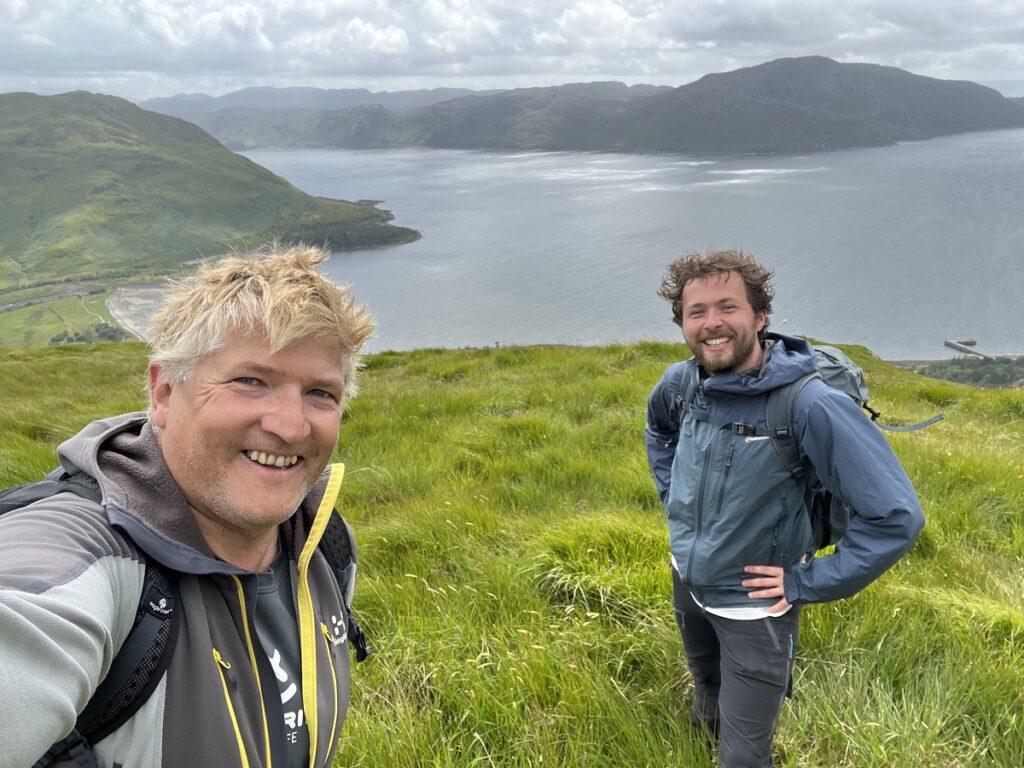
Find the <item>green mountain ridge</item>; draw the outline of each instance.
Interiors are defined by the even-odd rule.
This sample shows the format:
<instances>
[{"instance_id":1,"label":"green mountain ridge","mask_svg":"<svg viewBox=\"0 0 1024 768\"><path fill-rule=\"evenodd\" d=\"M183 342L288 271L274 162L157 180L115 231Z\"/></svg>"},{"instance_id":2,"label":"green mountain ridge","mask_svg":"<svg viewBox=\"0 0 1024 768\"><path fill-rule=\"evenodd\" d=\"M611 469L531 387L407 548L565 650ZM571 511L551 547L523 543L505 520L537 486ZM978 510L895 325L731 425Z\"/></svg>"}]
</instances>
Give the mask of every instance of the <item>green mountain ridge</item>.
<instances>
[{"instance_id":1,"label":"green mountain ridge","mask_svg":"<svg viewBox=\"0 0 1024 768\"><path fill-rule=\"evenodd\" d=\"M970 131L1024 127L1024 103L974 83L926 78L892 67L855 63L840 63L822 56L778 60L731 72L708 75L695 82L673 89L595 83L509 90L491 94L472 94L417 108L388 109L378 104L338 110L303 110L239 108L189 116L232 148L283 146L377 148L408 146L518 151L569 151L666 152L714 154L749 153L797 153L882 145Z\"/></svg>"},{"instance_id":2,"label":"green mountain ridge","mask_svg":"<svg viewBox=\"0 0 1024 768\"><path fill-rule=\"evenodd\" d=\"M70 279L116 279L169 273L186 261L277 238L325 243L336 249L366 247L409 241L418 233L388 224L390 213L369 206L308 196L282 178L229 150L192 123L141 109L120 98L80 92L52 96L17 93L0 95L0 225L5 235L0 244L0 292Z\"/></svg>"}]
</instances>

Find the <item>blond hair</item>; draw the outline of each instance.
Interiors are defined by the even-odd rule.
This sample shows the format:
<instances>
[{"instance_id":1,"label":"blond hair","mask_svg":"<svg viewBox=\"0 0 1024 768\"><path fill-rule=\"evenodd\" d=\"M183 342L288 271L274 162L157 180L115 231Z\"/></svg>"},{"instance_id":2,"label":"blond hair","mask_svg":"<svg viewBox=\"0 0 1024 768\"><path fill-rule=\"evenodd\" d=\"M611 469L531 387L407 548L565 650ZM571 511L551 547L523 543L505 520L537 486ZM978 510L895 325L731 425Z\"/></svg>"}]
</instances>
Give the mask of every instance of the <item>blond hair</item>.
<instances>
[{"instance_id":1,"label":"blond hair","mask_svg":"<svg viewBox=\"0 0 1024 768\"><path fill-rule=\"evenodd\" d=\"M321 337L337 343L341 350L340 366L346 397L354 396L361 347L374 331L374 321L364 305L357 305L349 287L336 285L315 268L330 256L324 249L300 244L288 247L275 243L261 249L201 265L193 276L172 283L169 296L162 310L153 319L153 334L150 344L150 362L166 370L176 382L189 380L199 359L219 349L235 331L265 334L272 352L277 352L306 337Z\"/></svg>"}]
</instances>

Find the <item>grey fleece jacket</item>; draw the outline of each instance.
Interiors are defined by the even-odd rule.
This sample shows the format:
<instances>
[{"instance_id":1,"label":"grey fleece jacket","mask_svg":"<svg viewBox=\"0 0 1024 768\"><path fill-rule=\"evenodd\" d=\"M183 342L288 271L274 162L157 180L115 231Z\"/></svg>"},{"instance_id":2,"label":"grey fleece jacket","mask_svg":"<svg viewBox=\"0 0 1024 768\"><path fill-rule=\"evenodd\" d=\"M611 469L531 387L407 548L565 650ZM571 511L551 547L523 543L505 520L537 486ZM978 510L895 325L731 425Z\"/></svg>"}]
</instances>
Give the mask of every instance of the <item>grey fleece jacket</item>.
<instances>
[{"instance_id":1,"label":"grey fleece jacket","mask_svg":"<svg viewBox=\"0 0 1024 768\"><path fill-rule=\"evenodd\" d=\"M142 591L145 558L153 558L182 573L180 587L183 618L171 664L154 693L130 721L95 746L100 768L190 768L194 766L287 766L282 707L273 671L254 629L256 577L213 556L164 463L144 412L94 422L59 447L60 462L69 473L83 470L100 481L102 506L69 494L55 496L0 517L0 768L26 768L70 731L130 630ZM343 469L338 465L329 468L295 514L281 526L291 564L302 652L304 710L311 737L310 766L330 765L348 703L349 663L344 604L336 579L316 547L334 507Z\"/></svg>"},{"instance_id":2,"label":"grey fleece jacket","mask_svg":"<svg viewBox=\"0 0 1024 768\"><path fill-rule=\"evenodd\" d=\"M671 549L682 579L705 604L717 607L775 603L775 599L750 601L742 584L745 565L771 565L785 567L785 596L790 603L824 602L850 596L878 577L909 549L925 521L912 485L885 438L849 396L815 379L808 383L794 402L794 427L802 458L815 470L823 485L851 505L856 512L834 554L799 563L810 547L809 521L803 505L803 488L786 472L769 439L734 433L729 426L735 422L756 426L765 434L768 393L815 370L812 348L805 340L769 333L765 361L757 373L720 372L702 381L693 404L707 416L701 420L688 413L675 421L673 403L682 373L693 374L694 359L671 365L650 394L645 435L649 462L666 511Z\"/></svg>"}]
</instances>

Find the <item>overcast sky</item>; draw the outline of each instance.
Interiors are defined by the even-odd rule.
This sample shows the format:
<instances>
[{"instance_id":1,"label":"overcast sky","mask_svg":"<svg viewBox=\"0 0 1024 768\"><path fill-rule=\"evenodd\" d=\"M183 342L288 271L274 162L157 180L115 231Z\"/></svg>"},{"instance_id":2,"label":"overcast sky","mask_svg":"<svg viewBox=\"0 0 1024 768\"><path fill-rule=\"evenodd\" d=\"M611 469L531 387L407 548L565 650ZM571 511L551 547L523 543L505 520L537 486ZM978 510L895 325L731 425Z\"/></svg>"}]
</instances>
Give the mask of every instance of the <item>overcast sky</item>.
<instances>
[{"instance_id":1,"label":"overcast sky","mask_svg":"<svg viewBox=\"0 0 1024 768\"><path fill-rule=\"evenodd\" d=\"M192 91L217 95L251 85L309 86L395 90L443 86L499 88L598 80L682 85L710 72L725 71L782 57L814 55L897 66L925 76L979 81L1010 95L1024 95L1024 0L193 0L0 0L0 91L25 90L48 94L81 88L138 99Z\"/></svg>"}]
</instances>

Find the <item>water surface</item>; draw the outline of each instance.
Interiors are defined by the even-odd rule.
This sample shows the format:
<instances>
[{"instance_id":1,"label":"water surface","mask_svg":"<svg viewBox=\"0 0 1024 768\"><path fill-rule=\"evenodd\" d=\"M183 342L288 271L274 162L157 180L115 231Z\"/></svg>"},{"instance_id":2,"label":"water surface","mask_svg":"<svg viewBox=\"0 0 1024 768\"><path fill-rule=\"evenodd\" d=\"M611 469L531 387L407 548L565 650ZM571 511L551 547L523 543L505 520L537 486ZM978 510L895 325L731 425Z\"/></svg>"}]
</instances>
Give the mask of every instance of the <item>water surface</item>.
<instances>
[{"instance_id":1,"label":"water surface","mask_svg":"<svg viewBox=\"0 0 1024 768\"><path fill-rule=\"evenodd\" d=\"M335 279L350 283L378 317L379 331L373 350L545 343L589 344L679 338L665 304L654 295L665 265L685 249L742 247L775 270L777 291L772 328L836 342L864 344L886 359L949 357L942 340L970 335L990 354L1024 354L1024 301L1020 272L1024 243L1024 129L970 134L882 148L797 156L702 158L684 156L565 153L512 154L416 149L368 151L312 150L259 150L245 154L312 194L347 199L376 199L395 213L396 223L418 229L424 237L415 243L380 250L335 254L326 269Z\"/></svg>"}]
</instances>

